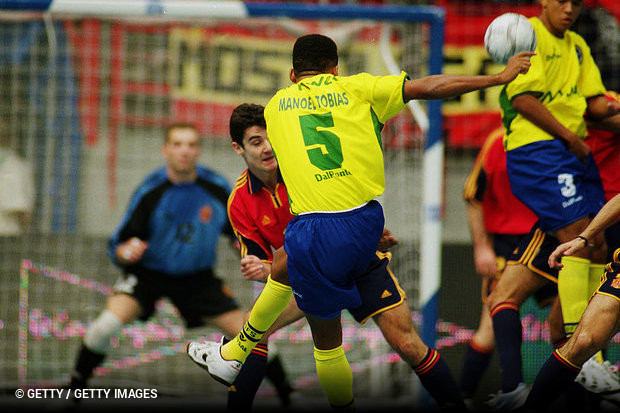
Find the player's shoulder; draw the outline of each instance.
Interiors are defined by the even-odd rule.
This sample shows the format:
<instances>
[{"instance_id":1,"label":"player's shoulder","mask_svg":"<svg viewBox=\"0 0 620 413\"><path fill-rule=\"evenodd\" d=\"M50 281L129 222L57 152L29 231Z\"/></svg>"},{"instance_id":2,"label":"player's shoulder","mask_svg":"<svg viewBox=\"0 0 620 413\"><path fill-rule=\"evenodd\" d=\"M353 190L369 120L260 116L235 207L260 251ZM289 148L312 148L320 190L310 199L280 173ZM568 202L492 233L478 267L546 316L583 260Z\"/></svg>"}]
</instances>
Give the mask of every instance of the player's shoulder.
<instances>
[{"instance_id":1,"label":"player's shoulder","mask_svg":"<svg viewBox=\"0 0 620 413\"><path fill-rule=\"evenodd\" d=\"M481 149L483 151L488 151L493 149L494 150L499 147L503 150L503 142L505 134L505 130L504 130L503 126L495 129L488 134L485 140Z\"/></svg>"},{"instance_id":2,"label":"player's shoulder","mask_svg":"<svg viewBox=\"0 0 620 413\"><path fill-rule=\"evenodd\" d=\"M140 183L133 192L132 199L137 202L146 196L169 182L168 179L165 167L161 167L149 173Z\"/></svg>"},{"instance_id":3,"label":"player's shoulder","mask_svg":"<svg viewBox=\"0 0 620 413\"><path fill-rule=\"evenodd\" d=\"M380 76L376 76L366 72L359 73L347 76L341 76L335 77L336 81L341 89L363 100L367 100L369 95L374 91L377 84L377 80L380 79Z\"/></svg>"},{"instance_id":4,"label":"player's shoulder","mask_svg":"<svg viewBox=\"0 0 620 413\"><path fill-rule=\"evenodd\" d=\"M226 178L221 174L203 165L197 165L196 167L198 178L204 180L222 187L228 190L230 187L228 182Z\"/></svg>"},{"instance_id":5,"label":"player's shoulder","mask_svg":"<svg viewBox=\"0 0 620 413\"><path fill-rule=\"evenodd\" d=\"M236 180L230 195L230 201L237 199L241 196L248 191L243 191L243 189L246 189L249 181L249 172L247 168Z\"/></svg>"},{"instance_id":6,"label":"player's shoulder","mask_svg":"<svg viewBox=\"0 0 620 413\"><path fill-rule=\"evenodd\" d=\"M141 190L147 192L164 183L168 180L166 169L166 167L161 167L154 170L147 175L140 184L138 188L139 192Z\"/></svg>"},{"instance_id":7,"label":"player's shoulder","mask_svg":"<svg viewBox=\"0 0 620 413\"><path fill-rule=\"evenodd\" d=\"M249 177L249 169L246 168L239 176L236 180L234 186L235 188L239 187L244 186L247 184Z\"/></svg>"},{"instance_id":8,"label":"player's shoulder","mask_svg":"<svg viewBox=\"0 0 620 413\"><path fill-rule=\"evenodd\" d=\"M566 35L569 36L576 47L581 49L584 51L589 51L590 49L585 39L579 34L578 33L571 30L567 30Z\"/></svg>"},{"instance_id":9,"label":"player's shoulder","mask_svg":"<svg viewBox=\"0 0 620 413\"><path fill-rule=\"evenodd\" d=\"M336 77L338 82L343 85L350 85L350 86L363 88L364 87L370 87L380 76L373 75L364 71L359 73L347 76L340 76Z\"/></svg>"},{"instance_id":10,"label":"player's shoulder","mask_svg":"<svg viewBox=\"0 0 620 413\"><path fill-rule=\"evenodd\" d=\"M581 43L587 44L587 43L583 37L578 33L570 29L566 31L566 35L570 37L573 41Z\"/></svg>"}]
</instances>

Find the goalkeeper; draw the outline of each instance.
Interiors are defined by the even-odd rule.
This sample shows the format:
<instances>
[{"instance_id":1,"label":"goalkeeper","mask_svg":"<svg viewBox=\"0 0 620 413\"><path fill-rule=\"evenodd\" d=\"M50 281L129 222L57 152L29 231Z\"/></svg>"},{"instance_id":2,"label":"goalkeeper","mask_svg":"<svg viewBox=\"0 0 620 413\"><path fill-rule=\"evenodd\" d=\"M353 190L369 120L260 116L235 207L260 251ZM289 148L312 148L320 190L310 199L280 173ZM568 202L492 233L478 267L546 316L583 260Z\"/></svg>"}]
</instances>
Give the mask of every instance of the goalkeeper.
<instances>
[{"instance_id":1,"label":"goalkeeper","mask_svg":"<svg viewBox=\"0 0 620 413\"><path fill-rule=\"evenodd\" d=\"M282 262L283 255L274 257L271 274L241 333L226 345L206 343L206 362L209 373L224 382L232 383L240 366L254 346L288 304L293 294L299 308L305 313L313 335L317 373L329 402L334 408L353 408L352 375L342 345L341 310L361 306L361 296L354 282L355 276L363 273L373 259L384 228L383 208L374 198L382 194L385 186L380 132L384 123L399 112L409 99L440 99L509 82L519 74L527 72L531 53L524 52L512 58L504 71L497 75L481 76L436 75L413 81L405 74L380 77L364 74L347 77L338 77L338 58L336 45L330 38L320 35L305 35L296 40L293 50L293 68L289 75L294 85L279 91L266 106L265 115L269 139L277 158L290 201L290 209L295 216L287 225L285 238L286 262ZM416 369L424 371L443 365L437 353L431 349L419 362ZM452 407L465 408L460 398Z\"/></svg>"},{"instance_id":2,"label":"goalkeeper","mask_svg":"<svg viewBox=\"0 0 620 413\"><path fill-rule=\"evenodd\" d=\"M123 221L109 242L109 253L113 262L124 271L114 287L114 294L108 298L105 308L87 328L70 383L72 389L85 387L95 368L101 364L110 350L110 338L120 332L123 325L138 319L146 320L153 314L155 301L166 295L179 310L188 328L211 324L223 331L229 337L235 336L243 325L245 314L239 307L229 290L213 272L219 236L226 233L234 241L234 236L226 215L226 202L231 189L223 177L197 163L201 148L198 131L192 124L176 123L167 128L162 152L167 165L156 170L146 178L133 194ZM273 381L279 385L285 380L281 367L274 365L269 368L279 377ZM241 376L257 374L250 369L245 369ZM277 357L272 363L280 363Z\"/></svg>"}]
</instances>

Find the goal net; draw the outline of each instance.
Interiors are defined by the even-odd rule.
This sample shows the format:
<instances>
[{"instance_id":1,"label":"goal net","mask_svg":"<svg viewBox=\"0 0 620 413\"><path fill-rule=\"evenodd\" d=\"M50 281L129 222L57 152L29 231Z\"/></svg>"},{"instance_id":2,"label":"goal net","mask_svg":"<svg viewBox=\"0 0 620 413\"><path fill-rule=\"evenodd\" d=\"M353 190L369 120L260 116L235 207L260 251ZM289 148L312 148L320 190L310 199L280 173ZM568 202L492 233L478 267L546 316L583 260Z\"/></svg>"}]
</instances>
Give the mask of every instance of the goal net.
<instances>
[{"instance_id":1,"label":"goal net","mask_svg":"<svg viewBox=\"0 0 620 413\"><path fill-rule=\"evenodd\" d=\"M246 166L231 149L227 122L234 106L246 102L265 104L275 91L289 84L290 54L295 37L315 31L331 36L339 46L341 75L367 72L378 75L390 73L395 65L415 78L431 73L431 41L442 41L431 33L433 20L442 17L434 8L382 7L298 7L289 3L279 8L264 8L261 17L223 15L222 9L235 8L235 2L211 4L213 10L192 13L192 2L152 1L139 11L132 1L99 2L116 5L107 8L85 0L82 6L71 9L0 11L0 112L4 151L12 150L29 164L34 179L30 224L24 231L3 234L0 256L0 387L63 385L68 381L86 325L99 314L120 271L111 264L106 251L107 239L119 225L131 193L148 172L164 163L160 154L164 127L174 121L193 122L204 140L201 163L222 173L232 184ZM420 254L438 238L424 224L425 215L436 219L439 207L428 204L429 174L424 172L428 135L440 131L439 116L424 116L431 108L423 106L404 111L384 126L382 134L387 188L381 200L385 210L386 225L399 240L390 265L406 292L415 322L420 325L424 303L421 255L428 255L438 274L437 253ZM185 329L176 309L165 299L158 304L156 315L146 323L128 324L114 341L111 353L90 382L91 387L154 387L167 394L185 396L225 395L225 389L188 361L182 350L186 340L198 338L219 338L220 332L211 328ZM391 350L372 321L359 327L346 312L344 316L344 346L354 372L355 394L385 397L411 395L415 378L410 368ZM272 336L295 388L308 394L322 394L316 378L310 330L302 321ZM223 278L245 309L253 303L253 286L240 275L238 254L223 240L220 246L216 274ZM434 164L439 170L430 186L441 191L441 155ZM266 381L261 393L274 393ZM184 12L173 8L184 3ZM434 328L434 318L425 321Z\"/></svg>"}]
</instances>

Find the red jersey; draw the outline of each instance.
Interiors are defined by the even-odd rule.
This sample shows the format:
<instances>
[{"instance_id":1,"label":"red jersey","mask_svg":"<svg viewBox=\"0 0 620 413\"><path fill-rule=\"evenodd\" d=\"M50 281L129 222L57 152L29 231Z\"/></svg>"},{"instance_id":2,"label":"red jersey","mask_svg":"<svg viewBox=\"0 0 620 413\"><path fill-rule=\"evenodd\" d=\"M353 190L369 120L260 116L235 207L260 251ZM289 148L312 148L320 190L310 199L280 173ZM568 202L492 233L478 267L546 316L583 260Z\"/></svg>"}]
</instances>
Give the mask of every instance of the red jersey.
<instances>
[{"instance_id":1,"label":"red jersey","mask_svg":"<svg viewBox=\"0 0 620 413\"><path fill-rule=\"evenodd\" d=\"M606 201L610 199L620 192L620 137L618 133L598 129L588 128L588 136L585 141L590 148L599 171L605 194ZM617 94L609 90L605 97L609 100L617 99Z\"/></svg>"},{"instance_id":2,"label":"red jersey","mask_svg":"<svg viewBox=\"0 0 620 413\"><path fill-rule=\"evenodd\" d=\"M273 193L267 189L259 179L246 169L238 179L228 200L228 216L235 234L241 245L241 256L254 255L266 262L271 263L273 258L272 246L276 250L284 244L284 234L287 224L294 217L290 212L288 195L280 174L278 173L278 182Z\"/></svg>"},{"instance_id":3,"label":"red jersey","mask_svg":"<svg viewBox=\"0 0 620 413\"><path fill-rule=\"evenodd\" d=\"M466 201L470 202L474 200L481 202L485 229L488 233L501 234L527 234L537 220L535 214L513 195L510 186L506 165L506 155L503 144L503 129L500 128L492 132L487 138L477 157L472 170L466 181L463 196Z\"/></svg>"},{"instance_id":4,"label":"red jersey","mask_svg":"<svg viewBox=\"0 0 620 413\"><path fill-rule=\"evenodd\" d=\"M593 129L588 129L588 137L585 141L589 146L594 157L595 162L598 167L605 194L606 201L610 199L620 192L620 138L619 134L609 131Z\"/></svg>"}]
</instances>

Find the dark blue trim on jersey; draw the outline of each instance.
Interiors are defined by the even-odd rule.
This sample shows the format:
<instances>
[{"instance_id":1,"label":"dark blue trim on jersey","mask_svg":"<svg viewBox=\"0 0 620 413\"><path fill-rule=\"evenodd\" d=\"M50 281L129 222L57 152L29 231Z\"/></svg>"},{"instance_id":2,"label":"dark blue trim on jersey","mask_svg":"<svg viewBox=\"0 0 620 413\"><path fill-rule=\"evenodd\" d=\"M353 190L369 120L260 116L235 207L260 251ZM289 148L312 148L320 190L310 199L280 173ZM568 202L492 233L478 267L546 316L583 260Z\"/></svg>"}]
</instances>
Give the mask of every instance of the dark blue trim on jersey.
<instances>
[{"instance_id":1,"label":"dark blue trim on jersey","mask_svg":"<svg viewBox=\"0 0 620 413\"><path fill-rule=\"evenodd\" d=\"M258 178L248 169L247 175L248 183L248 191L250 194L254 194L264 187L264 183ZM277 175L277 183L283 183L283 179L280 171L278 166Z\"/></svg>"}]
</instances>

